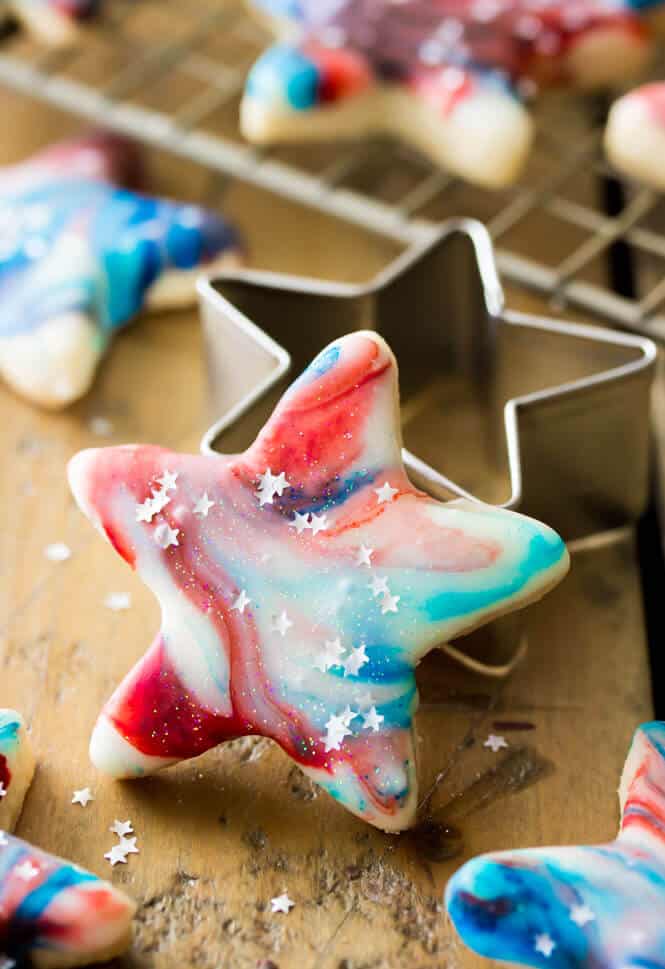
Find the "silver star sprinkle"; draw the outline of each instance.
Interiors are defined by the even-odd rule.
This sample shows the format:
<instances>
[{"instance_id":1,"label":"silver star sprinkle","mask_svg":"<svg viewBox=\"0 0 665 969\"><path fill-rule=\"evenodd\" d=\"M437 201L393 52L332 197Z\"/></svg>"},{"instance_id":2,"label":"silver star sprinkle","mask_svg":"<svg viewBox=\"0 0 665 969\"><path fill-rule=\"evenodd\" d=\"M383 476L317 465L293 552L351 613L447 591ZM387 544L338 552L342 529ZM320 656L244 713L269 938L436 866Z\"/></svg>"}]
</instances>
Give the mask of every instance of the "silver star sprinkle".
<instances>
[{"instance_id":1,"label":"silver star sprinkle","mask_svg":"<svg viewBox=\"0 0 665 969\"><path fill-rule=\"evenodd\" d=\"M310 526L312 530L313 536L317 535L319 531L323 531L329 528L330 526L328 521L326 515L317 516L316 514L311 514Z\"/></svg>"},{"instance_id":2,"label":"silver star sprinkle","mask_svg":"<svg viewBox=\"0 0 665 969\"><path fill-rule=\"evenodd\" d=\"M104 854L104 858L109 861L109 862L113 868L118 863L127 864L127 853L124 848L122 842L120 842L112 847L108 852Z\"/></svg>"},{"instance_id":3,"label":"silver star sprinkle","mask_svg":"<svg viewBox=\"0 0 665 969\"><path fill-rule=\"evenodd\" d=\"M490 734L482 746L489 749L494 753L497 753L500 749L507 748L509 745L503 736Z\"/></svg>"},{"instance_id":4,"label":"silver star sprinkle","mask_svg":"<svg viewBox=\"0 0 665 969\"><path fill-rule=\"evenodd\" d=\"M556 944L549 934L543 933L536 936L534 940L534 945L535 951L541 954L549 959L556 948Z\"/></svg>"},{"instance_id":5,"label":"silver star sprinkle","mask_svg":"<svg viewBox=\"0 0 665 969\"><path fill-rule=\"evenodd\" d=\"M371 558L374 553L374 549L366 547L363 543L357 553L356 565L361 566L366 566L371 567L372 563Z\"/></svg>"},{"instance_id":6,"label":"silver star sprinkle","mask_svg":"<svg viewBox=\"0 0 665 969\"><path fill-rule=\"evenodd\" d=\"M390 591L388 585L388 578L375 576L372 581L368 586L372 592L373 596L376 598L380 596L390 596Z\"/></svg>"},{"instance_id":7,"label":"silver star sprinkle","mask_svg":"<svg viewBox=\"0 0 665 969\"><path fill-rule=\"evenodd\" d=\"M323 740L326 753L332 750L339 750L342 742L345 737L351 735L352 732L345 721L345 715L338 716L332 715L326 723L326 735Z\"/></svg>"},{"instance_id":8,"label":"silver star sprinkle","mask_svg":"<svg viewBox=\"0 0 665 969\"><path fill-rule=\"evenodd\" d=\"M364 714L363 724L363 728L369 729L373 732L378 732L384 720L384 716L378 713L375 706L372 706L367 713Z\"/></svg>"},{"instance_id":9,"label":"silver star sprinkle","mask_svg":"<svg viewBox=\"0 0 665 969\"><path fill-rule=\"evenodd\" d=\"M157 514L163 510L171 501L171 498L165 490L152 490L152 499L149 499L152 512L153 515Z\"/></svg>"},{"instance_id":10,"label":"silver star sprinkle","mask_svg":"<svg viewBox=\"0 0 665 969\"><path fill-rule=\"evenodd\" d=\"M302 534L306 530L312 528L310 521L310 514L302 514L298 512L294 512L294 518L290 521L289 526L295 528L298 534Z\"/></svg>"},{"instance_id":11,"label":"silver star sprinkle","mask_svg":"<svg viewBox=\"0 0 665 969\"><path fill-rule=\"evenodd\" d=\"M275 897L271 899L271 909L272 913L283 913L288 915L291 909L295 904L289 897L285 891L282 895Z\"/></svg>"},{"instance_id":12,"label":"silver star sprinkle","mask_svg":"<svg viewBox=\"0 0 665 969\"><path fill-rule=\"evenodd\" d=\"M155 511L152 498L148 498L142 503L136 505L136 522L142 522L151 523L152 519L156 512Z\"/></svg>"},{"instance_id":13,"label":"silver star sprinkle","mask_svg":"<svg viewBox=\"0 0 665 969\"><path fill-rule=\"evenodd\" d=\"M178 472L172 472L165 470L161 478L156 479L158 484L159 484L164 492L177 489Z\"/></svg>"},{"instance_id":14,"label":"silver star sprinkle","mask_svg":"<svg viewBox=\"0 0 665 969\"><path fill-rule=\"evenodd\" d=\"M204 492L202 496L198 500L193 510L194 514L202 518L207 517L211 508L215 506L215 502L209 499L207 492Z\"/></svg>"},{"instance_id":15,"label":"silver star sprinkle","mask_svg":"<svg viewBox=\"0 0 665 969\"><path fill-rule=\"evenodd\" d=\"M370 661L366 654L366 647L362 643L360 646L351 650L348 656L343 662L345 676L355 676L364 665Z\"/></svg>"},{"instance_id":16,"label":"silver star sprinkle","mask_svg":"<svg viewBox=\"0 0 665 969\"><path fill-rule=\"evenodd\" d=\"M122 848L125 854L138 854L139 850L136 844L137 838L136 836L127 838L123 836L120 840L119 844Z\"/></svg>"},{"instance_id":17,"label":"silver star sprinkle","mask_svg":"<svg viewBox=\"0 0 665 969\"><path fill-rule=\"evenodd\" d=\"M584 927L589 923L595 920L595 914L587 904L573 906L570 911L570 917L573 922L580 927Z\"/></svg>"},{"instance_id":18,"label":"silver star sprinkle","mask_svg":"<svg viewBox=\"0 0 665 969\"><path fill-rule=\"evenodd\" d=\"M73 805L78 804L86 808L89 802L94 801L94 796L88 786L82 789L74 791L71 802Z\"/></svg>"},{"instance_id":19,"label":"silver star sprinkle","mask_svg":"<svg viewBox=\"0 0 665 969\"><path fill-rule=\"evenodd\" d=\"M381 602L381 610L382 614L393 613L398 613L398 604L401 597L397 595L385 595Z\"/></svg>"},{"instance_id":20,"label":"silver star sprinkle","mask_svg":"<svg viewBox=\"0 0 665 969\"><path fill-rule=\"evenodd\" d=\"M126 838L126 836L133 833L133 826L130 820L124 821L124 822L116 819L109 829L111 833L116 834L120 839Z\"/></svg>"},{"instance_id":21,"label":"silver star sprinkle","mask_svg":"<svg viewBox=\"0 0 665 969\"><path fill-rule=\"evenodd\" d=\"M155 541L164 551L172 546L179 546L178 536L181 530L172 528L166 523L161 523L155 530L154 535Z\"/></svg>"},{"instance_id":22,"label":"silver star sprinkle","mask_svg":"<svg viewBox=\"0 0 665 969\"><path fill-rule=\"evenodd\" d=\"M261 506L268 504L272 504L275 495L281 497L284 490L290 486L283 471L278 475L273 475L271 469L269 467L259 478L259 482L256 493Z\"/></svg>"},{"instance_id":23,"label":"silver star sprinkle","mask_svg":"<svg viewBox=\"0 0 665 969\"><path fill-rule=\"evenodd\" d=\"M380 488L374 489L379 503L391 502L396 494L398 493L398 489L394 488L386 481Z\"/></svg>"}]
</instances>

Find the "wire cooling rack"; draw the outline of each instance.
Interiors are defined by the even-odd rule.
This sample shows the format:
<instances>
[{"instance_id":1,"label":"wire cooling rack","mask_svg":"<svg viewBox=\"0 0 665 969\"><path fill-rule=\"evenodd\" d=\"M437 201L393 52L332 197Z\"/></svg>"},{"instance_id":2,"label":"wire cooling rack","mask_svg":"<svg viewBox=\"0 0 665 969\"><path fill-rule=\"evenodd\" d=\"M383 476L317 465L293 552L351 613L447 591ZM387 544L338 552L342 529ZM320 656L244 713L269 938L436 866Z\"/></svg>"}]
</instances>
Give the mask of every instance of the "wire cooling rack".
<instances>
[{"instance_id":1,"label":"wire cooling rack","mask_svg":"<svg viewBox=\"0 0 665 969\"><path fill-rule=\"evenodd\" d=\"M665 201L656 192L617 181L602 159L601 142L605 105L595 100L564 96L550 97L538 105L536 144L526 172L517 185L501 192L483 191L442 172L400 145L374 142L257 150L243 143L237 128L238 105L247 70L269 38L238 0L108 0L103 20L83 33L80 43L64 49L46 51L18 32L7 31L0 45L0 82L234 177L242 179L408 245L428 237L437 223L452 216L475 216L486 223L495 242L500 268L506 278L549 296L555 302L581 308L627 328L665 340Z\"/></svg>"}]
</instances>

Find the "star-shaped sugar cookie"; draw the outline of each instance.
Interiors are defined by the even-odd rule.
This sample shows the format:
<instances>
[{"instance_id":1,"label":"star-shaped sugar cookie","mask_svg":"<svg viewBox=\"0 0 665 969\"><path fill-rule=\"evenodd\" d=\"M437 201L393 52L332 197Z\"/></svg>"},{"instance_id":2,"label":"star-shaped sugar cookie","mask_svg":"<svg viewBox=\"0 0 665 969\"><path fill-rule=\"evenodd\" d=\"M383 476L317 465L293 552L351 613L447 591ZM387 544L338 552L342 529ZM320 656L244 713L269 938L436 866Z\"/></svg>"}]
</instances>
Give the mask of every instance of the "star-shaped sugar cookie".
<instances>
[{"instance_id":1,"label":"star-shaped sugar cookie","mask_svg":"<svg viewBox=\"0 0 665 969\"><path fill-rule=\"evenodd\" d=\"M662 966L665 953L665 722L644 724L636 733L625 766L620 789L622 817L620 834L613 843L589 847L566 847L507 851L479 857L465 865L451 880L446 892L447 909L463 941L477 952L494 960L559 969L618 969Z\"/></svg>"},{"instance_id":2,"label":"star-shaped sugar cookie","mask_svg":"<svg viewBox=\"0 0 665 969\"><path fill-rule=\"evenodd\" d=\"M108 883L70 863L38 849L10 835L0 832L0 966L4 957L17 966L31 965L53 969L107 961L123 952L131 943L131 923L136 907L128 897Z\"/></svg>"},{"instance_id":3,"label":"star-shaped sugar cookie","mask_svg":"<svg viewBox=\"0 0 665 969\"><path fill-rule=\"evenodd\" d=\"M519 174L532 140L532 122L521 100L540 86L564 85L593 88L622 81L643 65L651 50L649 31L637 11L609 0L370 0L252 0L256 10L270 19L283 39L264 54L251 71L241 109L242 128L247 138L260 144L286 140L337 139L385 132L405 139L448 170L478 184L494 188L508 184Z\"/></svg>"},{"instance_id":4,"label":"star-shaped sugar cookie","mask_svg":"<svg viewBox=\"0 0 665 969\"><path fill-rule=\"evenodd\" d=\"M7 831L13 830L21 810L25 796L33 777L35 766L34 757L21 715L14 710L0 709L0 830Z\"/></svg>"},{"instance_id":5,"label":"star-shaped sugar cookie","mask_svg":"<svg viewBox=\"0 0 665 969\"><path fill-rule=\"evenodd\" d=\"M239 242L235 231L217 215L201 207L149 197L122 187L135 181L139 164L136 147L116 137L98 134L52 147L21 164L0 171L0 374L18 393L43 406L57 408L71 403L88 391L98 363L116 331L134 318L143 307L167 308L194 300L194 277L202 266L213 270L237 262Z\"/></svg>"},{"instance_id":6,"label":"star-shaped sugar cookie","mask_svg":"<svg viewBox=\"0 0 665 969\"><path fill-rule=\"evenodd\" d=\"M79 25L93 16L101 6L102 0L4 0L0 10L0 20L8 16L14 18L20 23L39 41L56 46L69 44L77 38Z\"/></svg>"},{"instance_id":7,"label":"star-shaped sugar cookie","mask_svg":"<svg viewBox=\"0 0 665 969\"><path fill-rule=\"evenodd\" d=\"M102 712L90 745L95 765L117 777L141 776L239 736L259 734L274 739L302 770L352 812L385 830L403 830L416 818L417 786L412 720L418 703L414 668L430 649L537 598L562 578L569 565L564 543L550 528L523 516L470 501L440 503L413 488L402 465L396 361L386 343L375 333L359 332L340 339L323 351L285 394L254 444L240 456L189 456L143 445L84 451L70 463L70 484L82 510L151 588L161 603L164 624L149 652L123 682ZM214 504L200 514L202 496Z\"/></svg>"}]
</instances>

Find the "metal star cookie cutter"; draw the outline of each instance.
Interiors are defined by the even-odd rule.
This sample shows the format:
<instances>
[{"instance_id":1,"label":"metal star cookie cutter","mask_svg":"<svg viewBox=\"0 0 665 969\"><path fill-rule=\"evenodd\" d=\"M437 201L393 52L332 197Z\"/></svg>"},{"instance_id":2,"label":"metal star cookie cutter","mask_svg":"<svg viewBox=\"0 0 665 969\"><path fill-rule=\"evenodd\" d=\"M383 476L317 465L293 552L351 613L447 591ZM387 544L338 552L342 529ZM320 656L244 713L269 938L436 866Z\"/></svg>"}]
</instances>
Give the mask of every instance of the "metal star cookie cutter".
<instances>
[{"instance_id":1,"label":"metal star cookie cutter","mask_svg":"<svg viewBox=\"0 0 665 969\"><path fill-rule=\"evenodd\" d=\"M222 417L206 432L201 446L203 453L233 453L249 445L288 384L328 342L349 331L364 328L381 332L399 360L403 418L415 414L406 432L407 441L424 434L419 450L435 441L447 457L445 470L405 449L404 462L414 483L442 500L462 496L517 510L547 522L569 542L632 524L645 509L649 485L649 399L657 352L651 340L604 329L552 320L506 309L490 238L482 223L461 218L440 226L428 240L408 250L366 285L350 285L249 270L228 273L198 284L213 406ZM486 468L464 487L458 481L468 474L468 458L479 453L487 455ZM492 625L502 628L499 640L514 639L516 626L509 616ZM442 418L447 400L463 432ZM485 477L496 482L492 494L484 494ZM452 445L440 447L443 431ZM441 420L434 422L438 405Z\"/></svg>"}]
</instances>

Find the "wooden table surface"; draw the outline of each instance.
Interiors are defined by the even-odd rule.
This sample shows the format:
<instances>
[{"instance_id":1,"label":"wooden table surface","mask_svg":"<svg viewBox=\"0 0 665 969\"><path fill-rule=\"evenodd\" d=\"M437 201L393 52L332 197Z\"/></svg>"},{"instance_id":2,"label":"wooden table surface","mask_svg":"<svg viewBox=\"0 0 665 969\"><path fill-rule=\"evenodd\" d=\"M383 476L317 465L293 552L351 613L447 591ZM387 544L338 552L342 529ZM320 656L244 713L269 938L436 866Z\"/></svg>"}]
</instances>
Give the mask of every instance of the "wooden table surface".
<instances>
[{"instance_id":1,"label":"wooden table surface","mask_svg":"<svg viewBox=\"0 0 665 969\"><path fill-rule=\"evenodd\" d=\"M499 684L459 670L442 655L430 656L419 671L422 706L417 718L422 791L439 776L432 804L435 824L400 837L385 836L353 818L307 781L269 740L242 739L152 779L118 784L97 775L86 757L90 730L105 697L151 641L159 622L156 604L141 584L77 511L66 484L64 463L81 447L141 440L193 451L210 419L197 314L193 311L144 319L119 336L90 397L62 415L40 414L0 386L0 440L3 456L0 484L0 705L16 706L28 717L39 766L17 833L114 881L140 901L133 951L118 964L129 967L230 969L430 969L481 965L457 941L441 907L445 881L460 862L479 851L516 846L597 841L612 837L618 823L615 791L632 730L652 715L638 573L631 537L574 555L572 572L560 588L529 613L530 655L509 681ZM255 266L344 279L366 279L392 256L390 245L237 185L224 204L246 229ZM15 161L53 138L76 131L74 120L2 93L0 116L6 119L0 162ZM194 198L207 196L209 180L194 168L162 158L153 160L158 189ZM112 871L103 856L114 840L108 829L115 818L133 820L141 853ZM269 899L285 890L297 904L288 917L270 914ZM71 560L57 565L43 556L46 545L62 541L72 548ZM495 756L481 745L490 730L506 734L510 747ZM96 800L85 810L70 804L73 789L90 785ZM116 613L103 606L113 592L131 593L131 609ZM112 421L112 436L102 439L90 429L95 416ZM525 299L509 291L511 305L525 306Z\"/></svg>"}]
</instances>

